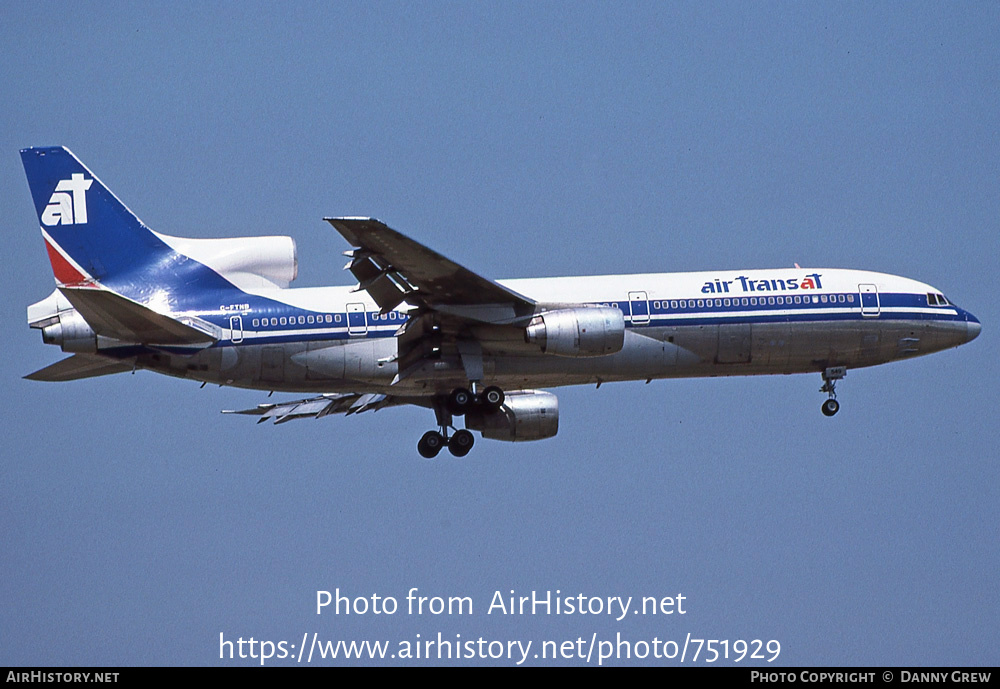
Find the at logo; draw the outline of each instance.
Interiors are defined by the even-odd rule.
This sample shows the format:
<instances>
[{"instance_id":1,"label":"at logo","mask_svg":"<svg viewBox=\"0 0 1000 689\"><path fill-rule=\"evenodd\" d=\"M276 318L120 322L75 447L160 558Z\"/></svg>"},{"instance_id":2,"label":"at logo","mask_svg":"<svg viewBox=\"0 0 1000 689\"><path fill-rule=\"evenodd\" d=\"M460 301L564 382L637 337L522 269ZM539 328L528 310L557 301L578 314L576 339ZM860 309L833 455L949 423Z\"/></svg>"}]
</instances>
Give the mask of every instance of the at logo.
<instances>
[{"instance_id":1,"label":"at logo","mask_svg":"<svg viewBox=\"0 0 1000 689\"><path fill-rule=\"evenodd\" d=\"M41 216L42 223L48 226L52 226L60 224L87 224L87 217L86 192L93 183L93 179L84 179L83 173L73 173L70 180L60 180L57 186Z\"/></svg>"}]
</instances>

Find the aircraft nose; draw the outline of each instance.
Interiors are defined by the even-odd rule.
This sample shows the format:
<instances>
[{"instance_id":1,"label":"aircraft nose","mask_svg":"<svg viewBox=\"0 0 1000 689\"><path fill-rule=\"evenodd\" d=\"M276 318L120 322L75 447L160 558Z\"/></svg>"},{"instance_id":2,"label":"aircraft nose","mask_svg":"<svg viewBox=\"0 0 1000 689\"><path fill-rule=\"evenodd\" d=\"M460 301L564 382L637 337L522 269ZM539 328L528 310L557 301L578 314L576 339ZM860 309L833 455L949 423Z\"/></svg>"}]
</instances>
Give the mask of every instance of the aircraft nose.
<instances>
[{"instance_id":1,"label":"aircraft nose","mask_svg":"<svg viewBox=\"0 0 1000 689\"><path fill-rule=\"evenodd\" d=\"M969 342L975 339L981 333L981 323L977 318L970 313L966 312L967 322L967 331L966 342Z\"/></svg>"}]
</instances>

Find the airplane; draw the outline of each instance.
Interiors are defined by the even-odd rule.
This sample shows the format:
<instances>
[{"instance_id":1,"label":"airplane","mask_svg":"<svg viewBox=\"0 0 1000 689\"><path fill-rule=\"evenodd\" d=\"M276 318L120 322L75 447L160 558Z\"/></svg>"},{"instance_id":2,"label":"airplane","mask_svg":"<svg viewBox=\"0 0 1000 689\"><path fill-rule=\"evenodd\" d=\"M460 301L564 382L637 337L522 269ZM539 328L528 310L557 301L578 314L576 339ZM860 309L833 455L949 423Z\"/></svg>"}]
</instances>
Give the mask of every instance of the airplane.
<instances>
[{"instance_id":1,"label":"airplane","mask_svg":"<svg viewBox=\"0 0 1000 689\"><path fill-rule=\"evenodd\" d=\"M558 397L539 388L685 377L819 373L823 381L822 413L832 417L839 409L835 387L849 370L910 358L965 344L980 334L981 322L933 286L902 277L863 270L799 268L489 280L370 217L324 218L354 248L344 253L357 285L290 289L298 269L294 239L285 236L197 239L168 236L150 230L64 146L22 149L21 156L57 287L49 297L28 307L28 325L71 356L25 377L36 381L66 381L143 369L202 382L262 390L313 394L306 399L262 404L239 412L282 423L295 419L357 413L410 404L432 409L437 425L418 440L419 455L433 459L445 446L456 458L469 454L476 430L486 439L529 442L557 435ZM455 428L455 417L464 417L464 429Z\"/></svg>"}]
</instances>

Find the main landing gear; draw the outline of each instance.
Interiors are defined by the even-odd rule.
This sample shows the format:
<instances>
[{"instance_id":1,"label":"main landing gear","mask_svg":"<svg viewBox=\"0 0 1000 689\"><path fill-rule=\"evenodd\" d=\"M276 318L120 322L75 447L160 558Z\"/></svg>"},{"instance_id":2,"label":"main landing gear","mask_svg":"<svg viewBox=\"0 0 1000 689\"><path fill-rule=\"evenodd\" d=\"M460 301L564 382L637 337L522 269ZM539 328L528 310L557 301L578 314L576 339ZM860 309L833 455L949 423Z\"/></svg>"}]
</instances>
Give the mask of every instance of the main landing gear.
<instances>
[{"instance_id":1,"label":"main landing gear","mask_svg":"<svg viewBox=\"0 0 1000 689\"><path fill-rule=\"evenodd\" d=\"M847 372L846 367L831 367L824 370L822 375L824 384L820 391L828 393L828 399L823 402L821 409L823 414L828 417L832 417L839 411L840 405L836 398L835 386L837 381L845 377Z\"/></svg>"},{"instance_id":2,"label":"main landing gear","mask_svg":"<svg viewBox=\"0 0 1000 689\"><path fill-rule=\"evenodd\" d=\"M462 416L478 406L489 412L494 412L500 409L505 400L504 392L496 386L491 386L484 389L482 393L478 395L465 388L455 388L447 398L447 409L454 415Z\"/></svg>"},{"instance_id":3,"label":"main landing gear","mask_svg":"<svg viewBox=\"0 0 1000 689\"><path fill-rule=\"evenodd\" d=\"M429 459L436 457L443 447L447 446L453 456L462 457L468 454L474 443L474 435L469 431L464 429L455 431L449 438L447 434L448 427L442 427L441 431L432 430L425 433L421 438L417 446L420 455Z\"/></svg>"},{"instance_id":4,"label":"main landing gear","mask_svg":"<svg viewBox=\"0 0 1000 689\"><path fill-rule=\"evenodd\" d=\"M436 457L445 446L456 457L463 457L470 452L474 444L474 435L467 429L455 430L453 426L453 416L461 416L473 410L479 410L493 414L501 408L505 400L505 395L499 387L491 386L486 388L478 395L473 384L473 389L457 388L448 395L436 398L434 402L434 409L439 429L426 432L417 444L418 451L421 456L430 459ZM454 431L449 438L449 429Z\"/></svg>"}]
</instances>

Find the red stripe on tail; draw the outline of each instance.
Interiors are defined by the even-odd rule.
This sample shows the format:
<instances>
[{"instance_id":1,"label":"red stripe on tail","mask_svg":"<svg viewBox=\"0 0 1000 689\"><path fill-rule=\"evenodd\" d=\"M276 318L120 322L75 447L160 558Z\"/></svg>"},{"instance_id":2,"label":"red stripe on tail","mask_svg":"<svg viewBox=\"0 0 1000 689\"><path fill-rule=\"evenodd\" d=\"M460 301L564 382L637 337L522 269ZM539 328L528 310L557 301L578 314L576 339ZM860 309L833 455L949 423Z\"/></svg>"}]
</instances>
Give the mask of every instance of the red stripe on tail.
<instances>
[{"instance_id":1,"label":"red stripe on tail","mask_svg":"<svg viewBox=\"0 0 1000 689\"><path fill-rule=\"evenodd\" d=\"M61 285L79 285L82 283L90 284L94 281L70 263L53 245L46 237L46 247L50 262L57 282Z\"/></svg>"}]
</instances>

